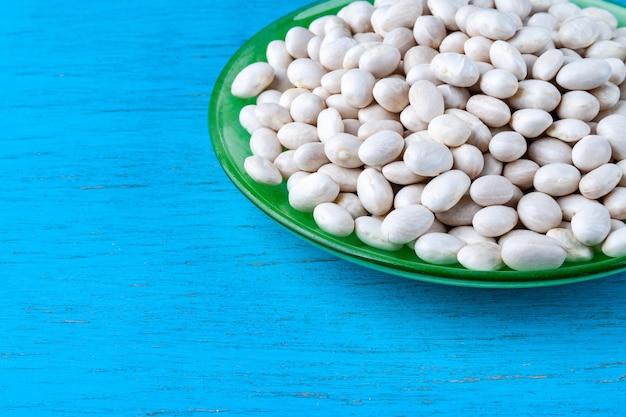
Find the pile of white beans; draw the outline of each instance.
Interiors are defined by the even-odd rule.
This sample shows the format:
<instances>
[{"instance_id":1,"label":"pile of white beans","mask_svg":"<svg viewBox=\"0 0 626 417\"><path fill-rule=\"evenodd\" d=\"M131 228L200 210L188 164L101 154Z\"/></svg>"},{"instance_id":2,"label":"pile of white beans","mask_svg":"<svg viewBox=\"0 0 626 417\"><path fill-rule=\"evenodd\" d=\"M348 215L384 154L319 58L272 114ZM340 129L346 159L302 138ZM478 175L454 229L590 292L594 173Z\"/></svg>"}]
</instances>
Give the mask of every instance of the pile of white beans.
<instances>
[{"instance_id":1,"label":"pile of white beans","mask_svg":"<svg viewBox=\"0 0 626 417\"><path fill-rule=\"evenodd\" d=\"M626 32L611 13L595 7L583 8L564 0L379 0L351 2L336 14L318 18L307 27L295 27L267 46L266 61L249 64L233 80L231 91L236 98L257 99L240 110L239 121L250 134L251 155L244 162L245 171L257 183L277 185L286 181L289 203L296 210L311 213L318 227L340 238L352 234L371 247L394 251L408 245L421 260L438 265L460 264L469 270L494 271L505 267L525 271L558 269L565 262L589 262L599 251L610 257L626 256Z\"/></svg>"}]
</instances>

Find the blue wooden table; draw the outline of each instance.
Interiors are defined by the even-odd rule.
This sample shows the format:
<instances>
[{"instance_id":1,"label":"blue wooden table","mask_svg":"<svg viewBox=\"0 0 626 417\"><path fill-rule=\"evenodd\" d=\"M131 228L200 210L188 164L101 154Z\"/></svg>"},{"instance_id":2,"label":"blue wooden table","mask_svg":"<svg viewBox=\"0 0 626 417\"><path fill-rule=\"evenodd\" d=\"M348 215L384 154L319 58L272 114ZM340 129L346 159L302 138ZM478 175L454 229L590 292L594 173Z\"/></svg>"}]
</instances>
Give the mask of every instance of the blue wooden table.
<instances>
[{"instance_id":1,"label":"blue wooden table","mask_svg":"<svg viewBox=\"0 0 626 417\"><path fill-rule=\"evenodd\" d=\"M420 415L619 416L626 405L626 274L578 284L529 290L486 290L434 285L378 273L335 258L308 245L266 217L242 196L226 177L212 151L206 125L208 103L216 78L228 59L246 39L275 19L307 3L303 0L245 1L3 1L0 23L0 263L3 289L0 293L0 416L196 416L209 414L288 416L415 416Z\"/></svg>"}]
</instances>

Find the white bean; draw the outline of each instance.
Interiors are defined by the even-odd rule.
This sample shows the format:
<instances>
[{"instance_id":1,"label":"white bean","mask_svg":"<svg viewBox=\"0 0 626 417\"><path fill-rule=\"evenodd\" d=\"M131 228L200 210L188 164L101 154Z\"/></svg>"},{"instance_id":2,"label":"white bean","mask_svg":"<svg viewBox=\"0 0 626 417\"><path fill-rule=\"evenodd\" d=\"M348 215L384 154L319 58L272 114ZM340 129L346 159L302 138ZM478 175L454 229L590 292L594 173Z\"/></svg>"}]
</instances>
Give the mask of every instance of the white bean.
<instances>
[{"instance_id":1,"label":"white bean","mask_svg":"<svg viewBox=\"0 0 626 417\"><path fill-rule=\"evenodd\" d=\"M509 179L500 175L485 175L474 180L469 189L469 194L473 201L482 206L501 205L505 204L513 198L514 194L514 186Z\"/></svg>"},{"instance_id":2,"label":"white bean","mask_svg":"<svg viewBox=\"0 0 626 417\"><path fill-rule=\"evenodd\" d=\"M462 171L458 170L449 170L431 179L426 185L421 196L422 204L434 213L448 210L458 203L459 201L468 190L471 183L469 176Z\"/></svg>"},{"instance_id":3,"label":"white bean","mask_svg":"<svg viewBox=\"0 0 626 417\"><path fill-rule=\"evenodd\" d=\"M511 115L510 126L517 132L528 138L535 138L543 134L553 123L553 118L547 111L540 109L534 109L523 109L517 110Z\"/></svg>"},{"instance_id":4,"label":"white bean","mask_svg":"<svg viewBox=\"0 0 626 417\"><path fill-rule=\"evenodd\" d=\"M572 231L577 240L588 246L593 246L602 243L610 232L611 226L611 218L607 208L603 205L597 202L591 202L582 206L573 216L571 220L571 225Z\"/></svg>"},{"instance_id":5,"label":"white bean","mask_svg":"<svg viewBox=\"0 0 626 417\"><path fill-rule=\"evenodd\" d=\"M392 208L394 195L392 186L382 174L381 172L373 168L365 168L360 174L357 183L357 194L366 210L373 215L384 215Z\"/></svg>"},{"instance_id":6,"label":"white bean","mask_svg":"<svg viewBox=\"0 0 626 417\"><path fill-rule=\"evenodd\" d=\"M562 216L561 209L555 199L547 194L537 191L533 191L523 196L518 203L517 207L519 218L523 225L530 230L540 233L544 233L553 228L558 227L562 220Z\"/></svg>"},{"instance_id":7,"label":"white bean","mask_svg":"<svg viewBox=\"0 0 626 417\"><path fill-rule=\"evenodd\" d=\"M493 66L498 69L502 69L511 72L520 81L526 78L528 70L525 62L520 51L511 44L503 40L497 40L491 45L489 53L490 59Z\"/></svg>"},{"instance_id":8,"label":"white bean","mask_svg":"<svg viewBox=\"0 0 626 417\"><path fill-rule=\"evenodd\" d=\"M511 115L511 111L505 102L497 98L481 94L475 94L477 95L472 95L466 104L466 110L470 113L476 116L489 127L501 127L505 125L510 121Z\"/></svg>"},{"instance_id":9,"label":"white bean","mask_svg":"<svg viewBox=\"0 0 626 417\"><path fill-rule=\"evenodd\" d=\"M502 205L492 205L481 209L475 214L471 224L477 232L487 237L496 237L501 236L513 229L516 225L518 221L518 216L517 212L514 208Z\"/></svg>"},{"instance_id":10,"label":"white bean","mask_svg":"<svg viewBox=\"0 0 626 417\"><path fill-rule=\"evenodd\" d=\"M488 149L491 155L502 162L511 162L519 159L527 152L527 143L525 138L520 133L513 131L502 131L494 134L489 144Z\"/></svg>"},{"instance_id":11,"label":"white bean","mask_svg":"<svg viewBox=\"0 0 626 417\"><path fill-rule=\"evenodd\" d=\"M377 81L372 90L373 96L382 107L389 111L397 113L401 112L409 103L409 95L410 85L403 79L396 77L387 77Z\"/></svg>"},{"instance_id":12,"label":"white bean","mask_svg":"<svg viewBox=\"0 0 626 417\"><path fill-rule=\"evenodd\" d=\"M558 197L570 194L577 191L581 177L579 170L575 167L571 165L562 163L547 164L539 168L535 173L533 185L536 190L547 194L554 197Z\"/></svg>"},{"instance_id":13,"label":"white bean","mask_svg":"<svg viewBox=\"0 0 626 417\"><path fill-rule=\"evenodd\" d=\"M472 180L482 174L485 167L485 161L484 156L480 149L473 145L467 143L454 147L450 148L453 156L453 168L464 171Z\"/></svg>"},{"instance_id":14,"label":"white bean","mask_svg":"<svg viewBox=\"0 0 626 417\"><path fill-rule=\"evenodd\" d=\"M453 156L449 148L443 144L438 142L427 140L415 142L408 146L404 152L403 159L409 169L418 175L428 177L433 177L451 169L453 165Z\"/></svg>"},{"instance_id":15,"label":"white bean","mask_svg":"<svg viewBox=\"0 0 626 417\"><path fill-rule=\"evenodd\" d=\"M408 168L404 161L394 161L383 166L381 171L387 180L394 184L403 185L415 184L422 181L425 177L416 174Z\"/></svg>"},{"instance_id":16,"label":"white bean","mask_svg":"<svg viewBox=\"0 0 626 417\"><path fill-rule=\"evenodd\" d=\"M313 217L317 225L323 230L335 236L342 237L350 235L354 230L354 220L348 210L335 203L328 202L317 205L313 211Z\"/></svg>"},{"instance_id":17,"label":"white bean","mask_svg":"<svg viewBox=\"0 0 626 417\"><path fill-rule=\"evenodd\" d=\"M547 81L530 79L526 79L519 82L517 91L514 95L507 99L507 103L514 109L520 109L533 108L540 109L551 112L557 108L561 100L561 93L555 85Z\"/></svg>"},{"instance_id":18,"label":"white bean","mask_svg":"<svg viewBox=\"0 0 626 417\"><path fill-rule=\"evenodd\" d=\"M295 150L294 161L300 170L308 172L315 172L322 166L330 162L325 153L325 145L320 142L309 142L311 143L306 143L300 146Z\"/></svg>"},{"instance_id":19,"label":"white bean","mask_svg":"<svg viewBox=\"0 0 626 417\"><path fill-rule=\"evenodd\" d=\"M564 62L564 56L562 51L558 49L548 49L540 55L533 66L532 73L533 78L546 81L552 80L561 68Z\"/></svg>"},{"instance_id":20,"label":"white bean","mask_svg":"<svg viewBox=\"0 0 626 417\"><path fill-rule=\"evenodd\" d=\"M383 236L392 243L405 244L416 239L428 230L432 225L434 221L434 214L422 205L412 205L393 210L383 219L381 227L381 232Z\"/></svg>"},{"instance_id":21,"label":"white bean","mask_svg":"<svg viewBox=\"0 0 626 417\"><path fill-rule=\"evenodd\" d=\"M442 94L433 83L425 80L420 80L411 85L408 98L411 105L419 119L425 122L429 122L436 116L443 114L444 110L444 100Z\"/></svg>"},{"instance_id":22,"label":"white bean","mask_svg":"<svg viewBox=\"0 0 626 417\"><path fill-rule=\"evenodd\" d=\"M263 62L256 62L247 66L238 73L232 83L231 88L231 94L236 97L245 99L255 97L267 87L271 84L274 78L274 69L270 64Z\"/></svg>"},{"instance_id":23,"label":"white bean","mask_svg":"<svg viewBox=\"0 0 626 417\"><path fill-rule=\"evenodd\" d=\"M534 161L527 159L520 159L507 163L502 172L503 176L507 178L511 183L524 190L530 188L533 184L535 172L539 169L539 165Z\"/></svg>"},{"instance_id":24,"label":"white bean","mask_svg":"<svg viewBox=\"0 0 626 417\"><path fill-rule=\"evenodd\" d=\"M531 142L528 147L528 158L542 166L551 163L561 163L572 164L572 148L566 143L558 139L546 137L542 137Z\"/></svg>"},{"instance_id":25,"label":"white bean","mask_svg":"<svg viewBox=\"0 0 626 417\"><path fill-rule=\"evenodd\" d=\"M487 95L501 99L505 99L511 97L517 92L518 86L518 81L517 77L507 70L495 68L495 69L488 71L481 76L480 83L480 90Z\"/></svg>"},{"instance_id":26,"label":"white bean","mask_svg":"<svg viewBox=\"0 0 626 417\"><path fill-rule=\"evenodd\" d=\"M556 81L558 85L566 89L573 90L590 90L599 87L608 81L612 73L611 67L603 58L584 58L564 65L559 71L556 76Z\"/></svg>"},{"instance_id":27,"label":"white bean","mask_svg":"<svg viewBox=\"0 0 626 417\"><path fill-rule=\"evenodd\" d=\"M369 246L388 251L395 251L399 250L404 246L401 244L393 243L384 237L381 231L382 220L378 218L370 216L362 216L355 219L355 227L354 231L357 237L364 243Z\"/></svg>"},{"instance_id":28,"label":"white bean","mask_svg":"<svg viewBox=\"0 0 626 417\"><path fill-rule=\"evenodd\" d=\"M620 161L626 159L626 141L624 138L624 132L626 132L626 115L618 114L614 114L605 117L599 121L596 127L596 132L597 134L605 137L611 145L613 158Z\"/></svg>"},{"instance_id":29,"label":"white bean","mask_svg":"<svg viewBox=\"0 0 626 417\"><path fill-rule=\"evenodd\" d=\"M374 75L367 71L360 69L351 69L344 74L341 79L341 91L347 102L350 106L360 109L369 106L373 100L373 89L376 82Z\"/></svg>"},{"instance_id":30,"label":"white bean","mask_svg":"<svg viewBox=\"0 0 626 417\"><path fill-rule=\"evenodd\" d=\"M604 206L608 209L611 218L621 220L626 220L626 187L616 187L609 193L603 198L603 202Z\"/></svg>"},{"instance_id":31,"label":"white bean","mask_svg":"<svg viewBox=\"0 0 626 417\"><path fill-rule=\"evenodd\" d=\"M276 185L282 183L283 178L280 172L272 162L262 156L253 155L244 159L244 169L253 180L261 184Z\"/></svg>"},{"instance_id":32,"label":"white bean","mask_svg":"<svg viewBox=\"0 0 626 417\"><path fill-rule=\"evenodd\" d=\"M278 130L277 135L279 141L285 148L294 150L306 143L319 141L317 134L317 128L312 125L300 122L291 122L284 125Z\"/></svg>"},{"instance_id":33,"label":"white bean","mask_svg":"<svg viewBox=\"0 0 626 417\"><path fill-rule=\"evenodd\" d=\"M556 269L562 265L566 258L567 254L566 250L561 246L557 240L538 233L525 233L520 235L512 236L502 243L502 238L500 241L502 248L501 256L504 263L513 270L526 271L535 271Z\"/></svg>"},{"instance_id":34,"label":"white bean","mask_svg":"<svg viewBox=\"0 0 626 417\"><path fill-rule=\"evenodd\" d=\"M585 136L575 143L572 149L572 161L575 166L583 172L587 172L597 168L610 161L612 152L610 143L605 137L597 135L588 135Z\"/></svg>"},{"instance_id":35,"label":"white bean","mask_svg":"<svg viewBox=\"0 0 626 417\"><path fill-rule=\"evenodd\" d=\"M482 271L496 271L501 269L504 265L501 255L501 247L495 243L491 242L474 242L476 243L467 244L458 251L457 256L458 262L466 268L471 270Z\"/></svg>"},{"instance_id":36,"label":"white bean","mask_svg":"<svg viewBox=\"0 0 626 417\"><path fill-rule=\"evenodd\" d=\"M294 86L306 89L311 90L321 85L321 78L326 72L322 64L309 58L300 58L302 59L297 59L292 62L287 69L287 75L289 80Z\"/></svg>"},{"instance_id":37,"label":"white bean","mask_svg":"<svg viewBox=\"0 0 626 417\"><path fill-rule=\"evenodd\" d=\"M606 255L612 257L621 257L626 255L626 228L621 228L610 233L602 245L602 252Z\"/></svg>"},{"instance_id":38,"label":"white bean","mask_svg":"<svg viewBox=\"0 0 626 417\"><path fill-rule=\"evenodd\" d=\"M339 194L339 186L326 174L316 172L305 177L296 183L294 187L290 190L288 195L289 203L294 209L304 212L312 212L317 205L327 202L333 202Z\"/></svg>"},{"instance_id":39,"label":"white bean","mask_svg":"<svg viewBox=\"0 0 626 417\"><path fill-rule=\"evenodd\" d=\"M395 195L393 204L396 209L415 204L421 204L421 195L426 184L412 184L401 188Z\"/></svg>"},{"instance_id":40,"label":"white bean","mask_svg":"<svg viewBox=\"0 0 626 417\"><path fill-rule=\"evenodd\" d=\"M361 169L359 168L348 168L342 167L333 163L328 163L320 167L317 172L323 173L331 177L335 183L339 185L341 192L355 192L357 182Z\"/></svg>"},{"instance_id":41,"label":"white bean","mask_svg":"<svg viewBox=\"0 0 626 417\"><path fill-rule=\"evenodd\" d=\"M479 79L480 74L476 65L472 60L465 55L453 52L445 52L437 55L433 58L430 64L434 75L443 82L460 87L468 87L474 85Z\"/></svg>"},{"instance_id":42,"label":"white bean","mask_svg":"<svg viewBox=\"0 0 626 417\"><path fill-rule=\"evenodd\" d=\"M416 240L415 245L415 251L417 256L421 259L427 262L438 265L447 265L457 263L457 254L464 245L462 241L454 236L444 233L438 233L425 233Z\"/></svg>"},{"instance_id":43,"label":"white bean","mask_svg":"<svg viewBox=\"0 0 626 417\"><path fill-rule=\"evenodd\" d=\"M263 127L253 132L250 138L249 144L253 155L260 156L272 162L281 153L283 149L275 131L271 129Z\"/></svg>"},{"instance_id":44,"label":"white bean","mask_svg":"<svg viewBox=\"0 0 626 417\"><path fill-rule=\"evenodd\" d=\"M377 78L381 78L391 75L398 67L402 58L399 50L395 47L390 45L381 44L365 50L359 59L359 68L360 68L369 72Z\"/></svg>"},{"instance_id":45,"label":"white bean","mask_svg":"<svg viewBox=\"0 0 626 417\"><path fill-rule=\"evenodd\" d=\"M339 166L346 168L355 168L359 167L363 164L358 155L358 150L362 143L362 142L357 136L347 133L339 133L327 139L325 143L325 154L329 160Z\"/></svg>"},{"instance_id":46,"label":"white bean","mask_svg":"<svg viewBox=\"0 0 626 417\"><path fill-rule=\"evenodd\" d=\"M557 138L565 142L576 143L582 138L590 133L591 129L588 123L579 119L563 118L554 121L546 130L546 134L552 137Z\"/></svg>"},{"instance_id":47,"label":"white bean","mask_svg":"<svg viewBox=\"0 0 626 417\"><path fill-rule=\"evenodd\" d=\"M400 155L404 148L404 141L402 136L396 132L391 130L382 130L365 139L358 150L359 159L366 165L379 166L385 165L393 161Z\"/></svg>"},{"instance_id":48,"label":"white bean","mask_svg":"<svg viewBox=\"0 0 626 417\"><path fill-rule=\"evenodd\" d=\"M598 114L600 110L600 104L597 98L587 91L569 91L562 95L560 103L556 110L559 118L564 119L568 118L581 120L587 122L593 120Z\"/></svg>"},{"instance_id":49,"label":"white bean","mask_svg":"<svg viewBox=\"0 0 626 417\"><path fill-rule=\"evenodd\" d=\"M288 110L279 104L269 102L265 103L257 104L255 111L255 115L258 121L264 126L276 131L278 131L285 125L292 122L293 120Z\"/></svg>"},{"instance_id":50,"label":"white bean","mask_svg":"<svg viewBox=\"0 0 626 417\"><path fill-rule=\"evenodd\" d=\"M604 196L613 190L619 183L623 174L621 168L612 163L606 163L590 171L583 176L580 181L579 186L580 193L587 198L592 199L597 199Z\"/></svg>"},{"instance_id":51,"label":"white bean","mask_svg":"<svg viewBox=\"0 0 626 417\"><path fill-rule=\"evenodd\" d=\"M454 147L462 145L469 139L471 132L470 126L462 120L455 116L450 114L443 114L435 117L428 123L428 135L434 140L442 143L450 147Z\"/></svg>"}]
</instances>

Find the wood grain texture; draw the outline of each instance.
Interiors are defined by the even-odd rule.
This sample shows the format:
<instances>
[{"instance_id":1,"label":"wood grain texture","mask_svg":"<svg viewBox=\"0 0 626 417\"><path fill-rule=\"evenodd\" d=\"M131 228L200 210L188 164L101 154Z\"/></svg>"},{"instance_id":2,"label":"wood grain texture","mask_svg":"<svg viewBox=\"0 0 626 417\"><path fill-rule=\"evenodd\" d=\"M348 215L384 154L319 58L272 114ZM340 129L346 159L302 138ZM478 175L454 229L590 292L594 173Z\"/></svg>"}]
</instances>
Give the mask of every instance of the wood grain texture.
<instances>
[{"instance_id":1,"label":"wood grain texture","mask_svg":"<svg viewBox=\"0 0 626 417\"><path fill-rule=\"evenodd\" d=\"M3 5L0 28L0 155L2 190L0 201L0 266L3 278L0 306L0 414L10 416L194 416L218 413L247 416L365 415L404 416L422 415L619 416L626 405L626 274L580 284L533 290L480 290L432 285L386 275L339 260L306 244L263 215L238 192L225 176L211 149L206 126L207 107L213 84L225 62L248 37L280 16L308 2L301 0L215 2L211 1L49 2L30 0Z\"/></svg>"}]
</instances>

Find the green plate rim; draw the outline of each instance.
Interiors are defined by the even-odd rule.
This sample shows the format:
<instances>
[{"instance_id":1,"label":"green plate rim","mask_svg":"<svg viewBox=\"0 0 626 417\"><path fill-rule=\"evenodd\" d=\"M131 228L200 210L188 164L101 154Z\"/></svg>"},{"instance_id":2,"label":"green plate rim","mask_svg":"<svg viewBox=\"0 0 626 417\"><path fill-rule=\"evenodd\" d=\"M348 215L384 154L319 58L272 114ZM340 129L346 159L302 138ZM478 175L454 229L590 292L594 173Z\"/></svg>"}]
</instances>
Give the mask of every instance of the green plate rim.
<instances>
[{"instance_id":1,"label":"green plate rim","mask_svg":"<svg viewBox=\"0 0 626 417\"><path fill-rule=\"evenodd\" d=\"M406 278L434 283L458 286L502 289L513 288L529 288L568 284L606 277L626 270L626 257L613 258L597 255L598 260L591 263L569 264L555 270L541 271L519 271L503 270L491 272L468 270L458 265L442 266L421 262L409 248L396 252L388 252L366 246L353 235L346 238L339 238L321 231L314 223L310 214L298 212L282 204L282 210L278 210L277 199L287 200L286 184L274 187L256 184L245 172L243 165L244 157L251 154L248 148L246 156L239 155L242 151L237 145L248 144L249 134L240 126L238 118L239 110L245 105L254 103L254 99L244 100L233 97L230 93L230 86L234 77L243 67L255 61L265 60L264 54L267 43L274 39L283 39L288 29L295 25L306 26L317 17L334 13L352 1L348 0L322 0L310 4L285 15L272 22L245 42L229 60L218 77L211 95L208 114L208 127L212 146L219 163L228 177L241 193L263 212L288 230L313 245L340 258L371 269ZM590 6L598 7L611 11L618 19L620 26L626 25L626 8L604 1L592 1L578 0L573 2L583 7Z\"/></svg>"}]
</instances>

